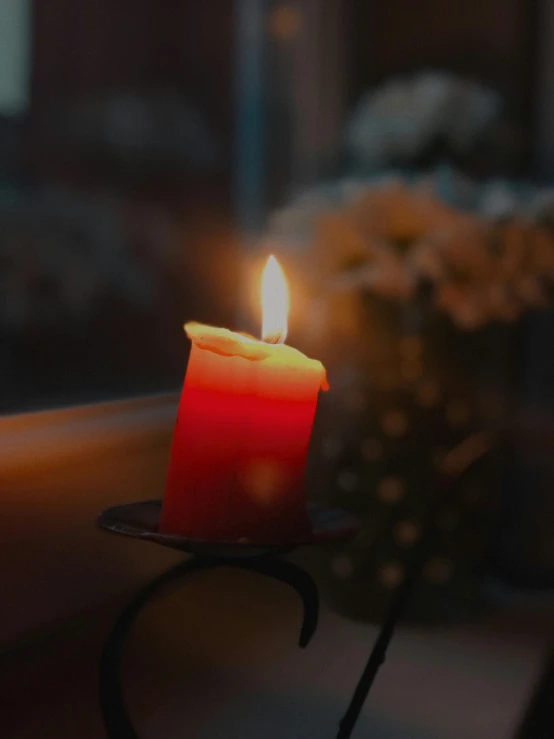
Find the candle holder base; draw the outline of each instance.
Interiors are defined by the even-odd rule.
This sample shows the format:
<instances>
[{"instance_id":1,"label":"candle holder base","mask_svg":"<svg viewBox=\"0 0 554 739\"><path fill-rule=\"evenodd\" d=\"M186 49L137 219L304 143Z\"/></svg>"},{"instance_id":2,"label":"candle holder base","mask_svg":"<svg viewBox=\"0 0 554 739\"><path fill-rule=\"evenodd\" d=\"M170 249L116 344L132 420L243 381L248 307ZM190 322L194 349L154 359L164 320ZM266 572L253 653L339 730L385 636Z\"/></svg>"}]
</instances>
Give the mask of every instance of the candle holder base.
<instances>
[{"instance_id":1,"label":"candle holder base","mask_svg":"<svg viewBox=\"0 0 554 739\"><path fill-rule=\"evenodd\" d=\"M222 567L230 567L257 573L271 578L286 584L295 590L302 599L304 611L299 640L299 647L306 647L316 630L319 610L319 599L317 587L311 577L300 567L268 554L247 558L195 556L164 573L140 591L124 609L120 615L105 645L101 662L99 680L99 690L101 709L106 732L109 739L139 739L130 719L122 693L121 676L121 667L126 639L137 617L145 605L161 590L172 582L196 573Z\"/></svg>"},{"instance_id":2,"label":"candle holder base","mask_svg":"<svg viewBox=\"0 0 554 739\"><path fill-rule=\"evenodd\" d=\"M165 586L174 580L196 572L222 567L232 567L255 572L288 584L301 596L304 607L304 616L300 634L300 646L305 648L316 630L319 608L319 598L317 588L311 577L301 568L276 556L297 546L334 541L355 536L361 528L357 519L343 511L312 506L307 509L313 525L311 535L298 541L286 541L266 545L243 542L210 542L163 534L158 529L161 507L161 501L147 501L110 508L99 516L99 525L110 532L149 541L194 554L192 558L162 575L142 590L122 612L106 643L101 662L99 690L103 717L109 739L137 739L122 697L120 671L125 640L137 616L145 604ZM496 440L485 432L471 436L450 452L447 465L437 484L437 491L428 510L423 534L413 552L411 566L391 603L368 660L346 712L341 721L337 739L350 739L367 696L384 661L398 621L402 615L427 556L438 513L447 503L456 481L494 446Z\"/></svg>"},{"instance_id":3,"label":"candle holder base","mask_svg":"<svg viewBox=\"0 0 554 739\"><path fill-rule=\"evenodd\" d=\"M299 641L300 648L306 647L316 630L319 610L319 597L317 587L308 573L299 567L276 556L299 546L336 541L355 536L361 528L357 519L344 511L311 505L307 507L313 530L306 537L269 544L247 542L203 541L159 532L161 501L152 500L113 507L103 512L98 519L99 526L109 532L151 542L192 554L191 558L161 575L137 594L121 613L105 645L100 666L99 686L100 704L108 739L138 739L123 699L121 681L121 667L126 639L141 609L161 590L172 582L196 573L223 567L229 567L257 573L288 585L296 591L302 600L304 612Z\"/></svg>"},{"instance_id":4,"label":"candle holder base","mask_svg":"<svg viewBox=\"0 0 554 739\"><path fill-rule=\"evenodd\" d=\"M117 506L106 510L99 516L98 523L100 527L112 533L152 542L181 551L201 556L227 557L240 558L282 553L298 547L334 542L354 537L361 529L361 524L354 516L340 509L328 508L309 503L307 509L313 530L306 535L292 540L267 543L216 541L207 541L159 532L159 523L161 508L161 500L151 500Z\"/></svg>"}]
</instances>

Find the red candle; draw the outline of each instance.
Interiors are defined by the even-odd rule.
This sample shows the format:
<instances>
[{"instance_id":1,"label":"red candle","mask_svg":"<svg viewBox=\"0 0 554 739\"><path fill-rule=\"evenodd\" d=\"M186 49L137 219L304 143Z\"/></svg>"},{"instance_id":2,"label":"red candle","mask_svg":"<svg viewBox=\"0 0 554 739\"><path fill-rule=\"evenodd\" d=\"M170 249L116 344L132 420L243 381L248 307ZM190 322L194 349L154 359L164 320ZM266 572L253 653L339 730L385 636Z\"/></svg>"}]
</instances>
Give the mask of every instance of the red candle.
<instances>
[{"instance_id":1,"label":"red candle","mask_svg":"<svg viewBox=\"0 0 554 739\"><path fill-rule=\"evenodd\" d=\"M184 327L192 345L174 433L160 524L161 531L196 539L229 542L244 540L254 543L268 543L292 540L311 531L304 496L306 455L320 388L327 389L323 364L282 343L269 343L223 329L190 323ZM286 331L286 285L276 261L271 258L264 274L263 296L264 310L263 337L272 342L283 341Z\"/></svg>"}]
</instances>

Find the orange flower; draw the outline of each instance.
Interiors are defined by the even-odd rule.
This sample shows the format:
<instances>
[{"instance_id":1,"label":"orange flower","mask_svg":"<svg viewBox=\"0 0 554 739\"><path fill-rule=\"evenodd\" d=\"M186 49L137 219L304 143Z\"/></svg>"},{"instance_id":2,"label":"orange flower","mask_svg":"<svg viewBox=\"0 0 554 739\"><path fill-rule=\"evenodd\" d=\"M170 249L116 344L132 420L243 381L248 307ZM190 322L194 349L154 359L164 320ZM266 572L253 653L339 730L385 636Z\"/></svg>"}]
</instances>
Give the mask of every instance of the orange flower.
<instances>
[{"instance_id":1,"label":"orange flower","mask_svg":"<svg viewBox=\"0 0 554 739\"><path fill-rule=\"evenodd\" d=\"M324 279L334 276L351 267L371 261L374 256L374 250L371 241L367 239L350 216L346 211L337 209L324 212L315 222L312 241L310 247L310 254L313 259L313 267L318 270Z\"/></svg>"},{"instance_id":2,"label":"orange flower","mask_svg":"<svg viewBox=\"0 0 554 739\"><path fill-rule=\"evenodd\" d=\"M358 198L351 207L352 216L364 233L371 237L377 237L387 241L408 244L415 241L448 221L454 211L425 191L416 192L401 182L393 182L384 186L372 188Z\"/></svg>"}]
</instances>

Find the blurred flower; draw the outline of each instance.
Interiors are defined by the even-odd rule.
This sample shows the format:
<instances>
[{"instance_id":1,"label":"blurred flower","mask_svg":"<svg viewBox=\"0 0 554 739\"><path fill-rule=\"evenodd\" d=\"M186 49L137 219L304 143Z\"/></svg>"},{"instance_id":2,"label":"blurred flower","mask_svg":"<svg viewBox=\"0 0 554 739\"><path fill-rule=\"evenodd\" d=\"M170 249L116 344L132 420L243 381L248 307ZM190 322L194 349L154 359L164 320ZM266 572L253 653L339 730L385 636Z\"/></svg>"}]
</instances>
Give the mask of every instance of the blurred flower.
<instances>
[{"instance_id":1,"label":"blurred flower","mask_svg":"<svg viewBox=\"0 0 554 739\"><path fill-rule=\"evenodd\" d=\"M505 279L511 279L517 276L523 268L526 254L529 246L528 242L529 230L522 222L513 221L503 226L499 226L496 231L495 245L497 254L496 264L496 268L498 276Z\"/></svg>"},{"instance_id":2,"label":"blurred flower","mask_svg":"<svg viewBox=\"0 0 554 739\"><path fill-rule=\"evenodd\" d=\"M514 291L516 295L525 305L536 308L546 307L547 303L547 294L545 288L537 277L530 275L524 275L514 284Z\"/></svg>"},{"instance_id":3,"label":"blurred flower","mask_svg":"<svg viewBox=\"0 0 554 739\"><path fill-rule=\"evenodd\" d=\"M437 282L446 276L447 272L445 261L436 241L430 239L417 242L411 250L407 258L412 269L416 275L433 282Z\"/></svg>"},{"instance_id":4,"label":"blurred flower","mask_svg":"<svg viewBox=\"0 0 554 739\"><path fill-rule=\"evenodd\" d=\"M333 288L338 291L353 290L363 290L392 300L405 301L414 294L416 287L416 278L406 261L402 259L393 253L384 250L375 254L379 255L369 264L363 265L343 273L332 283Z\"/></svg>"},{"instance_id":5,"label":"blurred flower","mask_svg":"<svg viewBox=\"0 0 554 739\"><path fill-rule=\"evenodd\" d=\"M510 188L508 184L500 181L495 181L486 184L481 193L480 206L481 211L487 218L496 219L509 218L515 216L520 205L519 199L514 191Z\"/></svg>"},{"instance_id":6,"label":"blurred flower","mask_svg":"<svg viewBox=\"0 0 554 739\"><path fill-rule=\"evenodd\" d=\"M554 238L553 234L543 227L534 227L529 235L528 247L529 251L528 257L529 269L538 276L542 277L551 282L554 281Z\"/></svg>"},{"instance_id":7,"label":"blurred flower","mask_svg":"<svg viewBox=\"0 0 554 739\"><path fill-rule=\"evenodd\" d=\"M329 315L336 314L337 297L341 295L341 320L355 333L356 316L349 323L344 314L350 311L354 317L354 301L346 297L367 293L394 301L406 302L417 297L426 299L430 296L434 308L446 313L460 330L475 330L493 321L514 322L526 310L546 306L549 299L549 288L554 279L554 222L529 220L529 197L539 202L538 193L522 186L508 192L497 183L480 188L487 197L475 199L479 212L464 211L442 201L436 191L443 175L442 171L408 181L397 176L369 181L364 187L359 180L345 188L343 180L319 189L316 197L304 196L279 214L281 229L275 238L281 243L303 243L304 270L313 288L325 299L334 303ZM295 228L289 233L283 227L288 209L302 225L301 237ZM540 212L544 215L546 201L542 201ZM490 204L497 197L496 207Z\"/></svg>"},{"instance_id":8,"label":"blurred flower","mask_svg":"<svg viewBox=\"0 0 554 739\"><path fill-rule=\"evenodd\" d=\"M459 329L472 331L484 325L487 318L486 309L482 297L477 291L469 289L460 284L446 282L438 286L435 295L436 306L448 313Z\"/></svg>"},{"instance_id":9,"label":"blurred flower","mask_svg":"<svg viewBox=\"0 0 554 739\"><path fill-rule=\"evenodd\" d=\"M343 210L336 209L326 211L315 220L310 250L313 257L313 267L325 278L332 277L357 265L372 261L376 254L376 247L372 240L366 237L352 218L349 213Z\"/></svg>"},{"instance_id":10,"label":"blurred flower","mask_svg":"<svg viewBox=\"0 0 554 739\"><path fill-rule=\"evenodd\" d=\"M511 292L508 284L500 281L492 281L486 287L486 298L490 318L499 320L505 322L513 322L518 318L521 311L521 305L518 301L514 299L515 297Z\"/></svg>"},{"instance_id":11,"label":"blurred flower","mask_svg":"<svg viewBox=\"0 0 554 739\"><path fill-rule=\"evenodd\" d=\"M354 159L371 170L377 170L399 162L410 162L425 152L435 141L444 140L455 150L468 150L499 115L501 106L500 98L495 92L479 85L443 72L428 72L409 79L394 79L364 95L354 110L347 129L347 146Z\"/></svg>"},{"instance_id":12,"label":"blurred flower","mask_svg":"<svg viewBox=\"0 0 554 739\"><path fill-rule=\"evenodd\" d=\"M352 216L367 235L401 243L410 242L447 222L455 212L422 187L410 187L402 181L396 180L385 184L376 185L359 194L353 199Z\"/></svg>"}]
</instances>

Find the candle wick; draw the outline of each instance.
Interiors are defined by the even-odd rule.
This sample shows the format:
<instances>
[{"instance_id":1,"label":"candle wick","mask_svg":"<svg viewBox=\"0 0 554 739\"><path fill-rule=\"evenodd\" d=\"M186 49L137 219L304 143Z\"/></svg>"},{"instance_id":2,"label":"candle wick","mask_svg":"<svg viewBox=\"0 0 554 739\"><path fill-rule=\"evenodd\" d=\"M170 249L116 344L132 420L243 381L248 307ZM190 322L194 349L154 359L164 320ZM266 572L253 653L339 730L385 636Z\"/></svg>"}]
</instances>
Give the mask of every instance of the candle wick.
<instances>
[{"instance_id":1,"label":"candle wick","mask_svg":"<svg viewBox=\"0 0 554 739\"><path fill-rule=\"evenodd\" d=\"M284 344L285 338L286 338L284 332L278 332L267 337L262 340L266 343L274 345L277 344Z\"/></svg>"}]
</instances>

